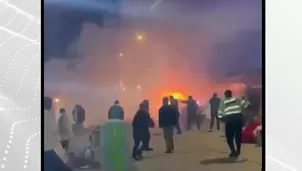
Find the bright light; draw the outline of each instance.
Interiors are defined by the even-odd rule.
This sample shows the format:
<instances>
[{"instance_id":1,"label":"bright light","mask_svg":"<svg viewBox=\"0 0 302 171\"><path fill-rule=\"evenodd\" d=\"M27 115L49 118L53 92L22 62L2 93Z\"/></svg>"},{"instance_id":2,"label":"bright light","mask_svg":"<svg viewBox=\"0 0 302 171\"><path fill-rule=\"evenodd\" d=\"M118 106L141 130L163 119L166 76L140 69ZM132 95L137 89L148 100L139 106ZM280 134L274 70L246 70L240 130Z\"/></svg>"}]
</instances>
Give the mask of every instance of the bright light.
<instances>
[{"instance_id":1,"label":"bright light","mask_svg":"<svg viewBox=\"0 0 302 171\"><path fill-rule=\"evenodd\" d=\"M176 99L179 100L186 100L185 95L181 93L177 92L173 93L172 92L172 96Z\"/></svg>"},{"instance_id":2,"label":"bright light","mask_svg":"<svg viewBox=\"0 0 302 171\"><path fill-rule=\"evenodd\" d=\"M119 56L123 56L123 53L120 53Z\"/></svg>"},{"instance_id":3,"label":"bright light","mask_svg":"<svg viewBox=\"0 0 302 171\"><path fill-rule=\"evenodd\" d=\"M141 85L137 85L136 88L140 90L142 89Z\"/></svg>"},{"instance_id":4,"label":"bright light","mask_svg":"<svg viewBox=\"0 0 302 171\"><path fill-rule=\"evenodd\" d=\"M60 100L57 98L55 98L55 101L54 99L55 103L59 103Z\"/></svg>"},{"instance_id":5,"label":"bright light","mask_svg":"<svg viewBox=\"0 0 302 171\"><path fill-rule=\"evenodd\" d=\"M137 35L137 39L140 40L144 39L143 38L143 36L141 35Z\"/></svg>"}]
</instances>

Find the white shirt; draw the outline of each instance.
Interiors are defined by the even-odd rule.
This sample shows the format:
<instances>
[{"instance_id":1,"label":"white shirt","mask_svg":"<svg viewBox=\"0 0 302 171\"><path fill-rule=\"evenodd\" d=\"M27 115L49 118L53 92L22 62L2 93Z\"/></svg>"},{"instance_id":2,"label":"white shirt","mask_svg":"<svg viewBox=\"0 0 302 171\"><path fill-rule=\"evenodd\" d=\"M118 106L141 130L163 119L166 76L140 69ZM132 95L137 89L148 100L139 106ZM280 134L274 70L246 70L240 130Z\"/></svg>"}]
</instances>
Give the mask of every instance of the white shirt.
<instances>
[{"instance_id":1,"label":"white shirt","mask_svg":"<svg viewBox=\"0 0 302 171\"><path fill-rule=\"evenodd\" d=\"M71 136L71 132L70 128L69 121L68 117L66 113L60 113L60 115L58 121L58 125L59 131L61 138L61 140L69 140Z\"/></svg>"}]
</instances>

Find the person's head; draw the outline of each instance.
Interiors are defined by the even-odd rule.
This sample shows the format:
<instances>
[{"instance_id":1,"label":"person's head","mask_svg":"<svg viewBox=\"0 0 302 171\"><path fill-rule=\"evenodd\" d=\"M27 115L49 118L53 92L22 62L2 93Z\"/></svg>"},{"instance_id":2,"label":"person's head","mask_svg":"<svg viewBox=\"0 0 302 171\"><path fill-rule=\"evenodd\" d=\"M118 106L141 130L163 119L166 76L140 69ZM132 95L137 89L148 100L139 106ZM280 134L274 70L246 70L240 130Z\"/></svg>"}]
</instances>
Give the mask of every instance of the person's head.
<instances>
[{"instance_id":1,"label":"person's head","mask_svg":"<svg viewBox=\"0 0 302 171\"><path fill-rule=\"evenodd\" d=\"M225 97L228 98L232 97L232 91L230 90L226 90L224 93Z\"/></svg>"},{"instance_id":2,"label":"person's head","mask_svg":"<svg viewBox=\"0 0 302 171\"><path fill-rule=\"evenodd\" d=\"M188 96L188 100L193 100L193 98L190 94L190 96Z\"/></svg>"},{"instance_id":3,"label":"person's head","mask_svg":"<svg viewBox=\"0 0 302 171\"><path fill-rule=\"evenodd\" d=\"M145 101L144 99L142 103L146 105L149 105L149 100L145 99Z\"/></svg>"},{"instance_id":4,"label":"person's head","mask_svg":"<svg viewBox=\"0 0 302 171\"><path fill-rule=\"evenodd\" d=\"M44 97L44 110L51 110L52 108L52 98L48 97Z\"/></svg>"},{"instance_id":5,"label":"person's head","mask_svg":"<svg viewBox=\"0 0 302 171\"><path fill-rule=\"evenodd\" d=\"M170 95L169 98L170 101L173 101L174 100L174 96L172 95Z\"/></svg>"},{"instance_id":6,"label":"person's head","mask_svg":"<svg viewBox=\"0 0 302 171\"><path fill-rule=\"evenodd\" d=\"M116 105L118 105L119 104L119 100L115 100L114 103Z\"/></svg>"},{"instance_id":7,"label":"person's head","mask_svg":"<svg viewBox=\"0 0 302 171\"><path fill-rule=\"evenodd\" d=\"M62 114L65 114L66 112L64 108L62 108L58 111Z\"/></svg>"},{"instance_id":8,"label":"person's head","mask_svg":"<svg viewBox=\"0 0 302 171\"><path fill-rule=\"evenodd\" d=\"M142 103L145 109L149 110L149 104L150 106L149 101L150 100L145 100L147 99L143 100L143 102Z\"/></svg>"},{"instance_id":9,"label":"person's head","mask_svg":"<svg viewBox=\"0 0 302 171\"><path fill-rule=\"evenodd\" d=\"M140 110L145 109L145 107L143 103L141 103L140 102L139 107Z\"/></svg>"},{"instance_id":10,"label":"person's head","mask_svg":"<svg viewBox=\"0 0 302 171\"><path fill-rule=\"evenodd\" d=\"M217 97L217 93L216 92L212 94L214 95L211 97Z\"/></svg>"},{"instance_id":11,"label":"person's head","mask_svg":"<svg viewBox=\"0 0 302 171\"><path fill-rule=\"evenodd\" d=\"M164 105L168 105L169 103L169 98L168 97L164 97L162 101L163 106Z\"/></svg>"}]
</instances>

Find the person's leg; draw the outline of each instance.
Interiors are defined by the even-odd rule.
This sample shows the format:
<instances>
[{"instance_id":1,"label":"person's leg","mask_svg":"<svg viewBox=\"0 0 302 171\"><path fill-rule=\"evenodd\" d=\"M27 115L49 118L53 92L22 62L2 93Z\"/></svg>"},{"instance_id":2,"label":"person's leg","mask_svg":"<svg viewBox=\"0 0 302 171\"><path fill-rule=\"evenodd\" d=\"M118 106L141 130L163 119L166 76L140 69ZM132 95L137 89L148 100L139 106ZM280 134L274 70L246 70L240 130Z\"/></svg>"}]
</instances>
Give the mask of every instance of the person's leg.
<instances>
[{"instance_id":1,"label":"person's leg","mask_svg":"<svg viewBox=\"0 0 302 171\"><path fill-rule=\"evenodd\" d=\"M177 123L176 127L177 131L177 134L181 134L180 120L179 116L177 119Z\"/></svg>"},{"instance_id":2,"label":"person's leg","mask_svg":"<svg viewBox=\"0 0 302 171\"><path fill-rule=\"evenodd\" d=\"M168 134L169 131L167 127L164 127L163 130L163 134L166 147L166 153L168 151L170 147L169 144L169 135L168 137L169 132Z\"/></svg>"},{"instance_id":3,"label":"person's leg","mask_svg":"<svg viewBox=\"0 0 302 171\"><path fill-rule=\"evenodd\" d=\"M234 142L234 130L233 126L234 128L233 124L227 123L225 125L225 134L228 146L229 146L231 152L230 156L235 156L235 151L236 153L235 149L234 144L233 140Z\"/></svg>"},{"instance_id":4,"label":"person's leg","mask_svg":"<svg viewBox=\"0 0 302 171\"><path fill-rule=\"evenodd\" d=\"M173 139L174 127L172 126L170 126L166 128L166 135L167 143L166 141L167 145L167 149L166 153L172 153L174 149L174 144Z\"/></svg>"},{"instance_id":5,"label":"person's leg","mask_svg":"<svg viewBox=\"0 0 302 171\"><path fill-rule=\"evenodd\" d=\"M236 144L236 154L238 157L241 153L242 136L242 132L243 122L237 122L239 123L234 123L235 140Z\"/></svg>"},{"instance_id":6,"label":"person's leg","mask_svg":"<svg viewBox=\"0 0 302 171\"><path fill-rule=\"evenodd\" d=\"M188 115L187 118L187 130L191 130L192 119L190 115Z\"/></svg>"},{"instance_id":7,"label":"person's leg","mask_svg":"<svg viewBox=\"0 0 302 171\"><path fill-rule=\"evenodd\" d=\"M201 123L200 125L201 121L201 117L202 116L198 115L196 116L195 117L195 121L197 129L200 130L200 129L201 125L200 127Z\"/></svg>"},{"instance_id":8,"label":"person's leg","mask_svg":"<svg viewBox=\"0 0 302 171\"><path fill-rule=\"evenodd\" d=\"M218 115L215 115L216 122L217 130L220 130L220 121L218 117Z\"/></svg>"},{"instance_id":9,"label":"person's leg","mask_svg":"<svg viewBox=\"0 0 302 171\"><path fill-rule=\"evenodd\" d=\"M134 143L132 153L132 157L135 158L136 158L138 153L139 145L140 142L138 138L134 138Z\"/></svg>"},{"instance_id":10,"label":"person's leg","mask_svg":"<svg viewBox=\"0 0 302 171\"><path fill-rule=\"evenodd\" d=\"M215 117L211 111L210 127L209 133L210 132L212 131L215 120Z\"/></svg>"},{"instance_id":11,"label":"person's leg","mask_svg":"<svg viewBox=\"0 0 302 171\"><path fill-rule=\"evenodd\" d=\"M173 137L174 136L173 132L174 134L173 129L174 131L173 127L170 127L169 135L170 141L170 150L173 151L174 151L174 140Z\"/></svg>"},{"instance_id":12,"label":"person's leg","mask_svg":"<svg viewBox=\"0 0 302 171\"><path fill-rule=\"evenodd\" d=\"M151 136L149 131L149 129L147 133L146 131L146 135L143 140L143 149L146 151L152 151L153 149L149 147L149 144Z\"/></svg>"}]
</instances>

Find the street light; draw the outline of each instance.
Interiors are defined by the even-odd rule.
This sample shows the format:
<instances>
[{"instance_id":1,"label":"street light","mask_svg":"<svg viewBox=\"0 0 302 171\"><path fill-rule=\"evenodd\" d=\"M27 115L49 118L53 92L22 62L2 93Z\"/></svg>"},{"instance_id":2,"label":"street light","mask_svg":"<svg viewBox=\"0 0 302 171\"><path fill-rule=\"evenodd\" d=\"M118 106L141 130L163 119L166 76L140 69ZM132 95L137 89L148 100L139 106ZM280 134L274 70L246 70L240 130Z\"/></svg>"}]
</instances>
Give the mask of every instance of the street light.
<instances>
[{"instance_id":1,"label":"street light","mask_svg":"<svg viewBox=\"0 0 302 171\"><path fill-rule=\"evenodd\" d=\"M137 38L138 40L142 40L144 38L140 35L138 35Z\"/></svg>"},{"instance_id":2,"label":"street light","mask_svg":"<svg viewBox=\"0 0 302 171\"><path fill-rule=\"evenodd\" d=\"M55 98L55 103L59 103L60 100L57 98Z\"/></svg>"},{"instance_id":3,"label":"street light","mask_svg":"<svg viewBox=\"0 0 302 171\"><path fill-rule=\"evenodd\" d=\"M143 40L144 38L143 34L136 34L136 39L139 41Z\"/></svg>"}]
</instances>

